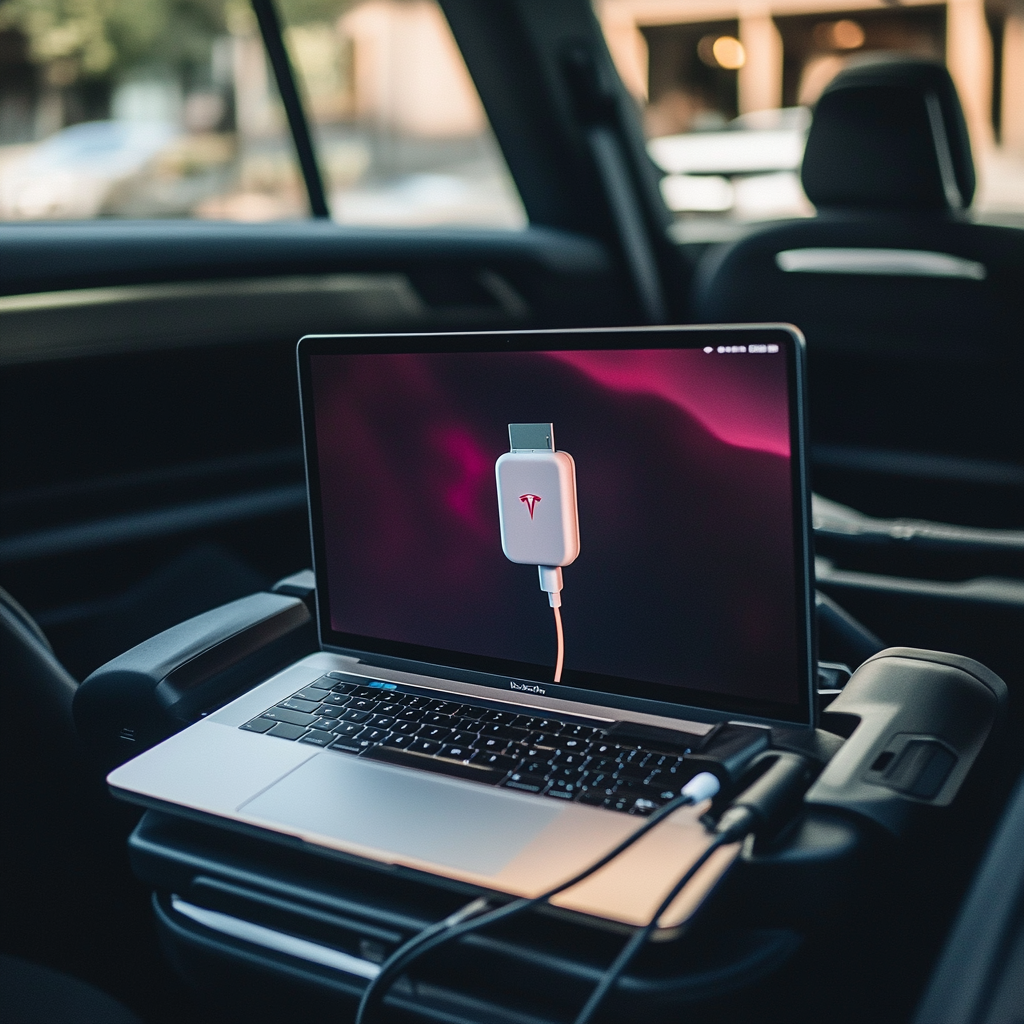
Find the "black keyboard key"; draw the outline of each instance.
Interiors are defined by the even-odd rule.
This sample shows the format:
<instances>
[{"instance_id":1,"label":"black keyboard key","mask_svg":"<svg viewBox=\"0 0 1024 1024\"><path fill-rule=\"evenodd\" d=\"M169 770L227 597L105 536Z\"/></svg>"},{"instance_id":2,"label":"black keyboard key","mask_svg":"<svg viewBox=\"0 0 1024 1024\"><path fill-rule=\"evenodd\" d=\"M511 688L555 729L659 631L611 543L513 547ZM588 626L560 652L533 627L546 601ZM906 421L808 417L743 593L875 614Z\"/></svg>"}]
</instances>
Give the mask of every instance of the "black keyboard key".
<instances>
[{"instance_id":1,"label":"black keyboard key","mask_svg":"<svg viewBox=\"0 0 1024 1024\"><path fill-rule=\"evenodd\" d=\"M491 710L487 710L483 715L481 719L484 723L506 725L512 722L518 716L509 712Z\"/></svg>"},{"instance_id":2,"label":"black keyboard key","mask_svg":"<svg viewBox=\"0 0 1024 1024\"><path fill-rule=\"evenodd\" d=\"M534 729L539 732L557 734L562 727L562 723L556 720L547 718L536 718L534 721Z\"/></svg>"},{"instance_id":3,"label":"black keyboard key","mask_svg":"<svg viewBox=\"0 0 1024 1024\"><path fill-rule=\"evenodd\" d=\"M603 806L609 809L618 811L628 812L635 802L636 796L631 793L617 791L605 799Z\"/></svg>"},{"instance_id":4,"label":"black keyboard key","mask_svg":"<svg viewBox=\"0 0 1024 1024\"><path fill-rule=\"evenodd\" d=\"M432 709L434 713L447 715L451 716L461 714L462 710L465 706L459 703L448 701L444 701Z\"/></svg>"},{"instance_id":5,"label":"black keyboard key","mask_svg":"<svg viewBox=\"0 0 1024 1024\"><path fill-rule=\"evenodd\" d=\"M266 734L292 740L298 739L306 733L306 727L279 722L273 726L273 728Z\"/></svg>"},{"instance_id":6,"label":"black keyboard key","mask_svg":"<svg viewBox=\"0 0 1024 1024\"><path fill-rule=\"evenodd\" d=\"M609 794L604 789L588 789L580 792L576 802L587 805L594 806L604 806Z\"/></svg>"},{"instance_id":7,"label":"black keyboard key","mask_svg":"<svg viewBox=\"0 0 1024 1024\"><path fill-rule=\"evenodd\" d=\"M523 776L519 773L512 773L503 785L507 788L510 788L532 793L540 793L546 784L545 780L540 780L527 776Z\"/></svg>"},{"instance_id":8,"label":"black keyboard key","mask_svg":"<svg viewBox=\"0 0 1024 1024\"><path fill-rule=\"evenodd\" d=\"M319 706L317 713L322 717L336 719L342 715L344 709L337 707L323 704Z\"/></svg>"},{"instance_id":9,"label":"black keyboard key","mask_svg":"<svg viewBox=\"0 0 1024 1024\"><path fill-rule=\"evenodd\" d=\"M404 749L414 742L414 737L410 735L405 735L393 732L387 742L387 746Z\"/></svg>"},{"instance_id":10,"label":"black keyboard key","mask_svg":"<svg viewBox=\"0 0 1024 1024\"><path fill-rule=\"evenodd\" d=\"M559 749L560 745L557 735L549 732L540 732L533 734L530 738L530 743L532 747L552 750Z\"/></svg>"},{"instance_id":11,"label":"black keyboard key","mask_svg":"<svg viewBox=\"0 0 1024 1024\"><path fill-rule=\"evenodd\" d=\"M448 742L452 735L452 730L444 726L430 725L423 725L417 734L418 738L433 740L440 742Z\"/></svg>"},{"instance_id":12,"label":"black keyboard key","mask_svg":"<svg viewBox=\"0 0 1024 1024\"><path fill-rule=\"evenodd\" d=\"M629 810L629 813L641 816L648 816L660 806L660 802L644 798L638 798Z\"/></svg>"},{"instance_id":13,"label":"black keyboard key","mask_svg":"<svg viewBox=\"0 0 1024 1024\"><path fill-rule=\"evenodd\" d=\"M422 720L427 725L443 726L450 729L454 725L454 720L453 716L439 713L434 711L430 711L425 714Z\"/></svg>"},{"instance_id":14,"label":"black keyboard key","mask_svg":"<svg viewBox=\"0 0 1024 1024\"><path fill-rule=\"evenodd\" d=\"M366 727L363 731L358 734L356 738L363 743L379 743L383 742L388 738L390 734L388 730L371 727Z\"/></svg>"},{"instance_id":15,"label":"black keyboard key","mask_svg":"<svg viewBox=\"0 0 1024 1024\"><path fill-rule=\"evenodd\" d=\"M334 736L345 737L355 737L362 731L364 727L361 723L351 722L341 722L334 731Z\"/></svg>"},{"instance_id":16,"label":"black keyboard key","mask_svg":"<svg viewBox=\"0 0 1024 1024\"><path fill-rule=\"evenodd\" d=\"M316 720L317 716L287 709L274 707L268 710L261 717L270 719L276 722L305 727Z\"/></svg>"},{"instance_id":17,"label":"black keyboard key","mask_svg":"<svg viewBox=\"0 0 1024 1024\"><path fill-rule=\"evenodd\" d=\"M560 738L560 750L567 751L584 752L589 750L591 743L586 738L570 737L563 737Z\"/></svg>"},{"instance_id":18,"label":"black keyboard key","mask_svg":"<svg viewBox=\"0 0 1024 1024\"><path fill-rule=\"evenodd\" d=\"M488 767L501 772L503 776L513 769L517 767L518 763L517 759L496 754L486 753L482 752L473 762L475 765Z\"/></svg>"},{"instance_id":19,"label":"black keyboard key","mask_svg":"<svg viewBox=\"0 0 1024 1024\"><path fill-rule=\"evenodd\" d=\"M407 749L413 753L427 755L434 755L440 748L441 744L436 741L427 739L423 739L416 737L409 745Z\"/></svg>"},{"instance_id":20,"label":"black keyboard key","mask_svg":"<svg viewBox=\"0 0 1024 1024\"><path fill-rule=\"evenodd\" d=\"M335 683L335 681L328 674L317 679L308 685L309 687L319 690L330 690Z\"/></svg>"},{"instance_id":21,"label":"black keyboard key","mask_svg":"<svg viewBox=\"0 0 1024 1024\"><path fill-rule=\"evenodd\" d=\"M567 800L572 800L578 794L578 787L571 781L563 779L555 779L545 793L546 796Z\"/></svg>"},{"instance_id":22,"label":"black keyboard key","mask_svg":"<svg viewBox=\"0 0 1024 1024\"><path fill-rule=\"evenodd\" d=\"M399 719L421 723L423 720L425 713L420 707L403 707L396 715Z\"/></svg>"},{"instance_id":23,"label":"black keyboard key","mask_svg":"<svg viewBox=\"0 0 1024 1024\"><path fill-rule=\"evenodd\" d=\"M403 704L407 707L411 709L417 708L423 710L431 700L423 696L417 695L403 694Z\"/></svg>"},{"instance_id":24,"label":"black keyboard key","mask_svg":"<svg viewBox=\"0 0 1024 1024\"><path fill-rule=\"evenodd\" d=\"M371 712L375 711L377 707L377 702L367 698L353 697L348 700L346 707L355 710Z\"/></svg>"},{"instance_id":25,"label":"black keyboard key","mask_svg":"<svg viewBox=\"0 0 1024 1024\"><path fill-rule=\"evenodd\" d=\"M465 745L469 745L474 743L478 737L477 733L470 731L460 730L452 733L451 742L455 744Z\"/></svg>"},{"instance_id":26,"label":"black keyboard key","mask_svg":"<svg viewBox=\"0 0 1024 1024\"><path fill-rule=\"evenodd\" d=\"M315 730L330 732L339 724L336 719L326 718L319 718L310 723L310 727Z\"/></svg>"},{"instance_id":27,"label":"black keyboard key","mask_svg":"<svg viewBox=\"0 0 1024 1024\"><path fill-rule=\"evenodd\" d=\"M494 736L502 738L508 741L517 740L524 738L529 738L529 734L518 733L510 727L506 725L496 724L483 724L480 730L480 734L486 736Z\"/></svg>"},{"instance_id":28,"label":"black keyboard key","mask_svg":"<svg viewBox=\"0 0 1024 1024\"><path fill-rule=\"evenodd\" d=\"M549 760L553 766L562 767L570 767L579 771L588 760L587 754L568 752L559 752Z\"/></svg>"},{"instance_id":29,"label":"black keyboard key","mask_svg":"<svg viewBox=\"0 0 1024 1024\"><path fill-rule=\"evenodd\" d=\"M365 748L361 745L359 741L351 737L346 736L336 739L331 745L331 749L352 753L361 753Z\"/></svg>"},{"instance_id":30,"label":"black keyboard key","mask_svg":"<svg viewBox=\"0 0 1024 1024\"><path fill-rule=\"evenodd\" d=\"M397 734L401 734L410 736L414 735L420 730L421 726L418 722L405 720L397 720L392 730Z\"/></svg>"},{"instance_id":31,"label":"black keyboard key","mask_svg":"<svg viewBox=\"0 0 1024 1024\"><path fill-rule=\"evenodd\" d=\"M455 744L443 745L438 756L465 763L469 763L476 757L478 752L471 748Z\"/></svg>"},{"instance_id":32,"label":"black keyboard key","mask_svg":"<svg viewBox=\"0 0 1024 1024\"><path fill-rule=\"evenodd\" d=\"M345 709L340 717L342 721L364 723L370 718L370 712L351 709Z\"/></svg>"},{"instance_id":33,"label":"black keyboard key","mask_svg":"<svg viewBox=\"0 0 1024 1024\"><path fill-rule=\"evenodd\" d=\"M592 757L588 763L588 769L593 772L600 772L604 773L614 771L618 767L618 763L612 759L607 757Z\"/></svg>"},{"instance_id":34,"label":"black keyboard key","mask_svg":"<svg viewBox=\"0 0 1024 1024\"><path fill-rule=\"evenodd\" d=\"M509 745L508 741L495 737L481 736L472 744L477 750L495 753L502 753Z\"/></svg>"},{"instance_id":35,"label":"black keyboard key","mask_svg":"<svg viewBox=\"0 0 1024 1024\"><path fill-rule=\"evenodd\" d=\"M264 733L270 730L274 725L274 720L259 718L242 725L240 728L244 730L259 733Z\"/></svg>"},{"instance_id":36,"label":"black keyboard key","mask_svg":"<svg viewBox=\"0 0 1024 1024\"><path fill-rule=\"evenodd\" d=\"M620 759L624 765L629 765L633 767L643 767L649 763L655 756L650 751L640 748L627 751Z\"/></svg>"},{"instance_id":37,"label":"black keyboard key","mask_svg":"<svg viewBox=\"0 0 1024 1024\"><path fill-rule=\"evenodd\" d=\"M374 714L370 716L368 723L378 728L391 729L395 726L396 720L394 716L382 714Z\"/></svg>"},{"instance_id":38,"label":"black keyboard key","mask_svg":"<svg viewBox=\"0 0 1024 1024\"><path fill-rule=\"evenodd\" d=\"M614 758L621 752L615 744L601 740L595 740L591 747L591 755Z\"/></svg>"},{"instance_id":39,"label":"black keyboard key","mask_svg":"<svg viewBox=\"0 0 1024 1024\"><path fill-rule=\"evenodd\" d=\"M331 733L313 730L311 730L306 735L300 738L299 742L313 745L321 747L328 747L334 742L335 738Z\"/></svg>"},{"instance_id":40,"label":"black keyboard key","mask_svg":"<svg viewBox=\"0 0 1024 1024\"><path fill-rule=\"evenodd\" d=\"M319 706L317 702L297 699L293 697L286 700L280 703L279 707L308 714L315 714Z\"/></svg>"},{"instance_id":41,"label":"black keyboard key","mask_svg":"<svg viewBox=\"0 0 1024 1024\"><path fill-rule=\"evenodd\" d=\"M529 745L520 745L516 744L516 750L523 756L521 757L548 762L555 756L557 752L551 749L534 747Z\"/></svg>"},{"instance_id":42,"label":"black keyboard key","mask_svg":"<svg viewBox=\"0 0 1024 1024\"><path fill-rule=\"evenodd\" d=\"M319 703L324 698L325 694L323 690L311 686L303 689L292 695L292 699L308 700Z\"/></svg>"},{"instance_id":43,"label":"black keyboard key","mask_svg":"<svg viewBox=\"0 0 1024 1024\"><path fill-rule=\"evenodd\" d=\"M344 707L348 706L350 698L344 694L334 693L328 693L323 696L323 702L326 704L339 707Z\"/></svg>"},{"instance_id":44,"label":"black keyboard key","mask_svg":"<svg viewBox=\"0 0 1024 1024\"><path fill-rule=\"evenodd\" d=\"M491 785L497 785L504 777L507 771L487 765L474 763L466 764L448 759L443 759L407 749L400 749L389 745L372 747L363 754L366 758L396 765L427 770L453 777L482 782Z\"/></svg>"},{"instance_id":45,"label":"black keyboard key","mask_svg":"<svg viewBox=\"0 0 1024 1024\"><path fill-rule=\"evenodd\" d=\"M378 690L364 685L356 688L352 691L352 696L358 698L378 699Z\"/></svg>"},{"instance_id":46,"label":"black keyboard key","mask_svg":"<svg viewBox=\"0 0 1024 1024\"><path fill-rule=\"evenodd\" d=\"M352 683L343 683L336 683L332 688L332 692L341 695L351 695L357 687Z\"/></svg>"},{"instance_id":47,"label":"black keyboard key","mask_svg":"<svg viewBox=\"0 0 1024 1024\"><path fill-rule=\"evenodd\" d=\"M597 737L598 729L592 726L576 724L568 724L561 730L561 735L566 736L585 739L593 739Z\"/></svg>"},{"instance_id":48,"label":"black keyboard key","mask_svg":"<svg viewBox=\"0 0 1024 1024\"><path fill-rule=\"evenodd\" d=\"M486 709L469 705L462 705L458 713L459 716L467 720L478 721L483 717Z\"/></svg>"}]
</instances>

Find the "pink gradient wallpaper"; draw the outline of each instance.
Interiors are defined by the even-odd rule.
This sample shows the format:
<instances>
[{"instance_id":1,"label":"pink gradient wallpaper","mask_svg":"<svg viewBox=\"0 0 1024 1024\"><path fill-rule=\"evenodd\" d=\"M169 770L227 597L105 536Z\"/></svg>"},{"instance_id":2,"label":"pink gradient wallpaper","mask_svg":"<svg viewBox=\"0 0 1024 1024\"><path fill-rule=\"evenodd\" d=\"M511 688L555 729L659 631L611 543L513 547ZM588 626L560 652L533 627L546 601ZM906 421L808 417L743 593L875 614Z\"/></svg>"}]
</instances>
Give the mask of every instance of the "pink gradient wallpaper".
<instances>
[{"instance_id":1,"label":"pink gradient wallpaper","mask_svg":"<svg viewBox=\"0 0 1024 1024\"><path fill-rule=\"evenodd\" d=\"M532 566L511 564L501 553L494 462L508 447L508 422L553 422L556 447L574 456L577 475L581 554L564 572L565 684L585 686L616 678L670 686L691 692L794 706L798 702L799 670L786 355L706 355L701 349L311 356L331 628L341 633L454 652L465 667L478 667L472 657L492 659L489 670L550 682L555 653L552 614Z\"/></svg>"}]
</instances>

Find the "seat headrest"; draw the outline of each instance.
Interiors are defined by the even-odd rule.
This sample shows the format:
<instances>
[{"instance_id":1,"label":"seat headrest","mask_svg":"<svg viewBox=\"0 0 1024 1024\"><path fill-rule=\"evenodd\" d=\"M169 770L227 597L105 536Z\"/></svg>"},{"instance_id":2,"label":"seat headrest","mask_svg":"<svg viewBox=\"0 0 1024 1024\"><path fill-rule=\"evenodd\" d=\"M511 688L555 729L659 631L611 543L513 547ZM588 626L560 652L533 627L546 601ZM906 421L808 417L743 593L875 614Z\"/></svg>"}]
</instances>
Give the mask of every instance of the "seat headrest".
<instances>
[{"instance_id":1,"label":"seat headrest","mask_svg":"<svg viewBox=\"0 0 1024 1024\"><path fill-rule=\"evenodd\" d=\"M967 128L955 87L946 68L937 62L902 57L898 59L875 58L845 69L827 87L817 103L800 174L805 192L818 208L901 209L911 211L956 211L967 207L974 195L975 175Z\"/></svg>"}]
</instances>

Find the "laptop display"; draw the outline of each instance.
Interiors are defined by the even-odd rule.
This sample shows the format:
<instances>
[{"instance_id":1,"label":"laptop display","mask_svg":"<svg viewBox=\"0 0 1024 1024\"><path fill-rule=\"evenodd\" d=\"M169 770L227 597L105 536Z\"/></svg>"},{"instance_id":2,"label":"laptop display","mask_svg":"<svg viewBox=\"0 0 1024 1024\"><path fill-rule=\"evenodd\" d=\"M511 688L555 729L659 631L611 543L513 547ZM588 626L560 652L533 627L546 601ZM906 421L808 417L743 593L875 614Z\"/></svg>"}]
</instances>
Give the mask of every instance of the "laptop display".
<instances>
[{"instance_id":1,"label":"laptop display","mask_svg":"<svg viewBox=\"0 0 1024 1024\"><path fill-rule=\"evenodd\" d=\"M327 649L360 654L365 661L529 692L621 706L650 701L807 723L811 720L808 557L799 407L801 352L789 330L672 330L470 335L306 338L299 350L322 645ZM540 585L542 560L561 573L560 608ZM563 473L550 491L515 472L541 472ZM555 547L523 548L545 522ZM565 660L556 685L559 628Z\"/></svg>"}]
</instances>

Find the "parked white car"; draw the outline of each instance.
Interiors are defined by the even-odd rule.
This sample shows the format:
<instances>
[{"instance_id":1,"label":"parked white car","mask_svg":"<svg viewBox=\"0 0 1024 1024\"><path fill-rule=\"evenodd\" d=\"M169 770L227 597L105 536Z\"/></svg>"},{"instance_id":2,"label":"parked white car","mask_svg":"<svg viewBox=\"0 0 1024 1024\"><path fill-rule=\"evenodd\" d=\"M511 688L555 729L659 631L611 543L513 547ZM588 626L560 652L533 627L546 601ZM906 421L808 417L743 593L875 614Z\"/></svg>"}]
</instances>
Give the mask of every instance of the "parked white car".
<instances>
[{"instance_id":1,"label":"parked white car","mask_svg":"<svg viewBox=\"0 0 1024 1024\"><path fill-rule=\"evenodd\" d=\"M813 211L800 186L799 171L811 117L808 108L796 107L744 115L735 119L722 131L694 132L652 139L648 144L649 156L666 175L660 185L668 208L679 213L730 213L739 220L757 220L806 215Z\"/></svg>"},{"instance_id":2,"label":"parked white car","mask_svg":"<svg viewBox=\"0 0 1024 1024\"><path fill-rule=\"evenodd\" d=\"M115 186L137 174L161 152L178 133L170 123L110 120L81 123L62 130L0 167L0 218L8 220L23 219L77 219L94 217L101 213L105 201Z\"/></svg>"}]
</instances>

